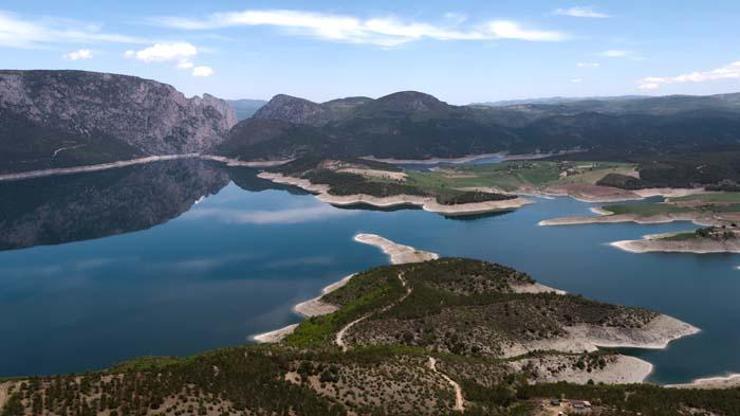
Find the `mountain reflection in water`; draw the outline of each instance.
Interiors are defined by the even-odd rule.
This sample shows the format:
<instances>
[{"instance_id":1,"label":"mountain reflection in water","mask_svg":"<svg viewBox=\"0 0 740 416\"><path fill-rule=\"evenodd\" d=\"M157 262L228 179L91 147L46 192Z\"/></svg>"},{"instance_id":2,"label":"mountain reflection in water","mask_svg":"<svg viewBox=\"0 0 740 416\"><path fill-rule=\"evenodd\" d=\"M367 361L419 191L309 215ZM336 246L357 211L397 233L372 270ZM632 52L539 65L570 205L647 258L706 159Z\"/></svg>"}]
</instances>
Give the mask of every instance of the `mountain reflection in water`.
<instances>
[{"instance_id":1,"label":"mountain reflection in water","mask_svg":"<svg viewBox=\"0 0 740 416\"><path fill-rule=\"evenodd\" d=\"M199 199L216 193L229 183L229 174L217 165L195 160L176 160L90 173L47 177L22 181L0 182L0 250L6 250L86 240L146 229L174 218L189 210Z\"/></svg>"}]
</instances>

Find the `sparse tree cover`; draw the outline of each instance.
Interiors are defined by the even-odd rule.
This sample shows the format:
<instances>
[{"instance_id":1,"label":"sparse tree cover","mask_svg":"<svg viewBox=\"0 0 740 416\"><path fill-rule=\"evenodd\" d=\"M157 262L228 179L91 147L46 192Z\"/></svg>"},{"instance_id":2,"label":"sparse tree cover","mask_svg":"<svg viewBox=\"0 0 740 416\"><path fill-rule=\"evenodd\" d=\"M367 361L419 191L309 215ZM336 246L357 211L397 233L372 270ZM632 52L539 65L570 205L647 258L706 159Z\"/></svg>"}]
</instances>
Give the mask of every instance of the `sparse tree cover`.
<instances>
[{"instance_id":1,"label":"sparse tree cover","mask_svg":"<svg viewBox=\"0 0 740 416\"><path fill-rule=\"evenodd\" d=\"M315 184L330 185L329 193L338 196L345 196L361 194L377 197L390 197L400 195L408 195L435 198L438 203L445 205L449 205L513 199L517 196L475 191L464 191L453 189L429 188L409 184L405 182L382 178L370 178L356 173L340 172L337 165L341 166L345 165L357 168L391 172L400 172L401 170L395 166L380 162L352 159L338 161L328 160L317 157L304 157L284 165L272 168L267 170L290 176L306 179Z\"/></svg>"},{"instance_id":2,"label":"sparse tree cover","mask_svg":"<svg viewBox=\"0 0 740 416\"><path fill-rule=\"evenodd\" d=\"M516 293L513 288L533 283L529 276L507 267L478 261L451 258L422 263L379 267L357 275L345 286L323 298L341 307L336 313L303 321L295 333L279 344L246 346L218 350L187 358L141 358L100 372L5 381L9 396L0 415L111 415L322 415L446 415L453 414L454 394L443 374L460 383L467 415L531 415L552 398L591 400L594 415L716 415L733 416L740 412L740 389L714 390L679 390L647 385L607 385L537 384L535 361L560 355L559 366L551 371L600 371L614 360L613 352L571 354L537 350L520 357L502 358L482 348L476 350L470 347L477 344L468 329L489 326L505 338L521 340L555 335L562 323L585 322L608 326L638 327L655 315L651 312L601 303L570 295ZM340 327L362 316L368 316L365 326L359 324L349 333L350 350L343 352L332 341ZM393 323L422 321L421 333L397 332ZM428 367L429 356L436 356L436 371ZM511 366L512 361L524 359L528 364L521 367ZM482 314L480 308L496 308L493 314ZM407 287L397 276L403 273Z\"/></svg>"}]
</instances>

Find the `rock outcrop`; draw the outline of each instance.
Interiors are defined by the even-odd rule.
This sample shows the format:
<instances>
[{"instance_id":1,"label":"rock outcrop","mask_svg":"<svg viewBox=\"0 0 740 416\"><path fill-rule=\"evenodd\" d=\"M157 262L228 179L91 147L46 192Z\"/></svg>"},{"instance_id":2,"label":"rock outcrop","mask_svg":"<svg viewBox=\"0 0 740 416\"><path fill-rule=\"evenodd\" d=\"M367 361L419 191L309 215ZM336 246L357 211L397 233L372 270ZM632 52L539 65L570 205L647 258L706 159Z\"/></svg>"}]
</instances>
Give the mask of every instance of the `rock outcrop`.
<instances>
[{"instance_id":1,"label":"rock outcrop","mask_svg":"<svg viewBox=\"0 0 740 416\"><path fill-rule=\"evenodd\" d=\"M107 162L137 155L156 155L200 152L219 144L236 121L234 110L227 102L207 94L202 97L187 98L172 86L154 81L131 76L79 71L23 71L8 70L0 72L0 114L4 122L0 129L0 150L5 156L0 157L0 165L7 165L4 170L24 170L42 167Z\"/></svg>"}]
</instances>

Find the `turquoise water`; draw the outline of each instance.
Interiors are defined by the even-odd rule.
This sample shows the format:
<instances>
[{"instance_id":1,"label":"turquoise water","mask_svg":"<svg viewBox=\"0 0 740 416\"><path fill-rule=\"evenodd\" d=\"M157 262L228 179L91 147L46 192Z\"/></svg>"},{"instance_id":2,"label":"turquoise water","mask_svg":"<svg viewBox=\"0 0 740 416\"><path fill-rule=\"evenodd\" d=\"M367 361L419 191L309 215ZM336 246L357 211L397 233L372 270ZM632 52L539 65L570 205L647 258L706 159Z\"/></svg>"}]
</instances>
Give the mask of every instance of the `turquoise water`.
<instances>
[{"instance_id":1,"label":"turquoise water","mask_svg":"<svg viewBox=\"0 0 740 416\"><path fill-rule=\"evenodd\" d=\"M537 227L540 219L588 213L590 205L569 199L544 199L513 213L467 220L454 220L417 210L380 211L337 209L301 192L271 189L248 170L227 170L196 162L170 162L153 166L0 185L0 258L0 376L59 373L104 367L132 357L144 355L181 355L247 342L249 336L299 321L290 308L296 303L315 296L321 288L353 272L388 262L377 249L351 241L356 232L374 232L396 241L449 256L462 256L500 262L528 272L540 282L603 301L648 307L701 327L702 333L672 343L667 350L631 352L655 364L654 382L671 382L740 371L740 270L740 255L630 254L609 247L608 241L639 238L643 234L689 229L691 224L636 225L632 224Z\"/></svg>"}]
</instances>

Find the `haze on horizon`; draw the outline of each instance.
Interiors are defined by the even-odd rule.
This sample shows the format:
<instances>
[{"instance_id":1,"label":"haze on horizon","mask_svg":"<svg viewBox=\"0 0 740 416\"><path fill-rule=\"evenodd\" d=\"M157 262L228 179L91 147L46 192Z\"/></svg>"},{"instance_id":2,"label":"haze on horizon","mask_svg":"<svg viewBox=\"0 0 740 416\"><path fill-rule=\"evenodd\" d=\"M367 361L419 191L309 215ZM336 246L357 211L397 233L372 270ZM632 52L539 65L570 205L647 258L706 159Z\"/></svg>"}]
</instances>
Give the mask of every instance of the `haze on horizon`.
<instances>
[{"instance_id":1,"label":"haze on horizon","mask_svg":"<svg viewBox=\"0 0 740 416\"><path fill-rule=\"evenodd\" d=\"M280 92L319 101L358 95L376 97L400 90L420 90L454 104L555 96L571 97L628 95L711 94L740 91L740 57L735 49L740 36L740 3L726 0L708 4L666 1L504 1L493 3L481 0L458 2L433 0L398 3L387 0L348 2L321 0L308 3L296 1L252 1L190 2L132 0L127 2L99 1L94 8L84 1L67 2L6 0L0 7L0 67L8 69L73 69L130 74L169 83L189 95L207 93L226 98L268 98Z\"/></svg>"}]
</instances>

